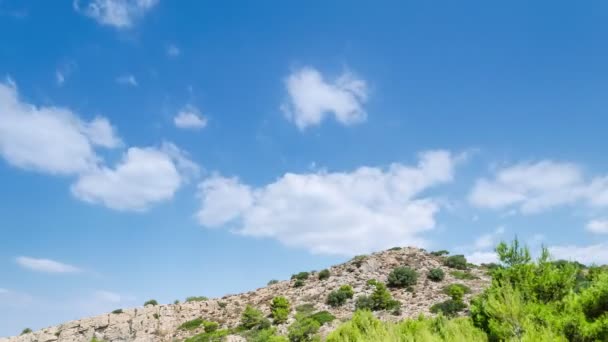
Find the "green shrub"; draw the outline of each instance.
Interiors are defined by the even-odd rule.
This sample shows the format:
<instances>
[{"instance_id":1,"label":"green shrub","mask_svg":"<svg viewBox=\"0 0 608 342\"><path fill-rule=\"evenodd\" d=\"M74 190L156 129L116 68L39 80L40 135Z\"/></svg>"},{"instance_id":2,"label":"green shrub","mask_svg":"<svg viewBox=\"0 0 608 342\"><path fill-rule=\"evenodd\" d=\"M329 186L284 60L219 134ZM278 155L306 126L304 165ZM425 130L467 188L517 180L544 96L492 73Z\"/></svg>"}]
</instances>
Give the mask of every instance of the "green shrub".
<instances>
[{"instance_id":1,"label":"green shrub","mask_svg":"<svg viewBox=\"0 0 608 342\"><path fill-rule=\"evenodd\" d=\"M217 303L220 308L222 308L222 309L227 307L227 303L225 302L221 302L221 301Z\"/></svg>"},{"instance_id":2,"label":"green shrub","mask_svg":"<svg viewBox=\"0 0 608 342\"><path fill-rule=\"evenodd\" d=\"M391 272L388 277L388 286L393 287L406 288L415 285L418 277L417 273L414 269L407 267L398 267Z\"/></svg>"},{"instance_id":3,"label":"green shrub","mask_svg":"<svg viewBox=\"0 0 608 342\"><path fill-rule=\"evenodd\" d=\"M459 300L449 299L449 300L439 303L433 305L429 310L433 313L441 313L446 316L455 316L459 312L466 308L466 304Z\"/></svg>"},{"instance_id":4,"label":"green shrub","mask_svg":"<svg viewBox=\"0 0 608 342\"><path fill-rule=\"evenodd\" d=\"M281 336L276 334L276 330L274 328L265 329L251 332L245 335L247 341L250 342L288 342L288 340L285 336Z\"/></svg>"},{"instance_id":5,"label":"green shrub","mask_svg":"<svg viewBox=\"0 0 608 342\"><path fill-rule=\"evenodd\" d=\"M460 290L463 294L467 294L471 293L471 289L466 285L458 283L454 283L448 285L443 288L443 292L446 294L451 296L451 293L454 293L455 291L460 292Z\"/></svg>"},{"instance_id":6,"label":"green shrub","mask_svg":"<svg viewBox=\"0 0 608 342\"><path fill-rule=\"evenodd\" d=\"M464 255L454 255L446 258L445 263L445 265L451 268L453 268L461 270L466 270L467 268L467 261Z\"/></svg>"},{"instance_id":7,"label":"green shrub","mask_svg":"<svg viewBox=\"0 0 608 342\"><path fill-rule=\"evenodd\" d=\"M201 318L197 318L183 323L177 328L180 330L184 330L189 331L194 330L198 328L203 324L204 320Z\"/></svg>"},{"instance_id":8,"label":"green shrub","mask_svg":"<svg viewBox=\"0 0 608 342\"><path fill-rule=\"evenodd\" d=\"M342 285L340 288L329 293L326 302L329 305L333 307L337 307L342 305L349 299L353 298L354 292L350 285Z\"/></svg>"},{"instance_id":9,"label":"green shrub","mask_svg":"<svg viewBox=\"0 0 608 342\"><path fill-rule=\"evenodd\" d=\"M436 256L442 256L447 255L450 253L446 250L438 250L440 251L436 251L430 252L431 255Z\"/></svg>"},{"instance_id":10,"label":"green shrub","mask_svg":"<svg viewBox=\"0 0 608 342\"><path fill-rule=\"evenodd\" d=\"M335 318L330 312L326 311L320 311L308 316L311 318L316 321L321 325L325 324L326 323L332 322Z\"/></svg>"},{"instance_id":11,"label":"green shrub","mask_svg":"<svg viewBox=\"0 0 608 342\"><path fill-rule=\"evenodd\" d=\"M313 337L318 331L320 327L320 323L313 319L309 317L306 317L298 319L288 327L288 337L290 342L307 342L312 341Z\"/></svg>"},{"instance_id":12,"label":"green shrub","mask_svg":"<svg viewBox=\"0 0 608 342\"><path fill-rule=\"evenodd\" d=\"M211 321L203 321L203 323L202 324L206 333L211 333L217 331L219 328L219 323Z\"/></svg>"},{"instance_id":13,"label":"green shrub","mask_svg":"<svg viewBox=\"0 0 608 342\"><path fill-rule=\"evenodd\" d=\"M357 267L360 267L366 259L368 257L365 255L356 255L352 260L353 264Z\"/></svg>"},{"instance_id":14,"label":"green shrub","mask_svg":"<svg viewBox=\"0 0 608 342\"><path fill-rule=\"evenodd\" d=\"M388 250L393 251L398 251L403 249L400 247L393 247Z\"/></svg>"},{"instance_id":15,"label":"green shrub","mask_svg":"<svg viewBox=\"0 0 608 342\"><path fill-rule=\"evenodd\" d=\"M478 277L472 274L468 271L465 271L455 270L450 272L450 275L460 280L471 280L478 279Z\"/></svg>"},{"instance_id":16,"label":"green shrub","mask_svg":"<svg viewBox=\"0 0 608 342\"><path fill-rule=\"evenodd\" d=\"M225 329L223 330L218 330L211 332L207 332L201 333L191 337L184 340L184 342L220 342L224 341L226 336L230 335L233 331ZM259 340L255 342L260 342Z\"/></svg>"},{"instance_id":17,"label":"green shrub","mask_svg":"<svg viewBox=\"0 0 608 342\"><path fill-rule=\"evenodd\" d=\"M439 268L434 268L428 271L427 278L432 281L438 282L443 280L445 276L445 274L443 270Z\"/></svg>"},{"instance_id":18,"label":"green shrub","mask_svg":"<svg viewBox=\"0 0 608 342\"><path fill-rule=\"evenodd\" d=\"M144 303L144 306L152 305L154 306L158 305L158 302L156 300L152 299L147 301Z\"/></svg>"},{"instance_id":19,"label":"green shrub","mask_svg":"<svg viewBox=\"0 0 608 342\"><path fill-rule=\"evenodd\" d=\"M180 302L179 300L178 300L176 300L172 303L176 305L181 303Z\"/></svg>"},{"instance_id":20,"label":"green shrub","mask_svg":"<svg viewBox=\"0 0 608 342\"><path fill-rule=\"evenodd\" d=\"M279 283L279 281L275 279L271 280L267 283L268 286L273 285Z\"/></svg>"},{"instance_id":21,"label":"green shrub","mask_svg":"<svg viewBox=\"0 0 608 342\"><path fill-rule=\"evenodd\" d=\"M306 284L305 283L303 280L299 279L295 280L295 281L293 285L293 287L302 287Z\"/></svg>"},{"instance_id":22,"label":"green shrub","mask_svg":"<svg viewBox=\"0 0 608 342\"><path fill-rule=\"evenodd\" d=\"M266 319L261 311L257 309L252 307L251 305L247 305L241 316L241 326L245 329L250 330L257 329L255 330L265 329L270 326L270 322Z\"/></svg>"},{"instance_id":23,"label":"green shrub","mask_svg":"<svg viewBox=\"0 0 608 342\"><path fill-rule=\"evenodd\" d=\"M294 280L294 279L299 280L304 280L308 279L309 275L310 275L309 272L299 272L299 273L292 275L291 279Z\"/></svg>"},{"instance_id":24,"label":"green shrub","mask_svg":"<svg viewBox=\"0 0 608 342\"><path fill-rule=\"evenodd\" d=\"M32 329L28 328L26 328L22 330L21 335L32 333Z\"/></svg>"},{"instance_id":25,"label":"green shrub","mask_svg":"<svg viewBox=\"0 0 608 342\"><path fill-rule=\"evenodd\" d=\"M271 310L271 315L275 324L281 324L286 322L288 318L290 310L290 304L287 298L281 296L277 297L274 297L270 306Z\"/></svg>"},{"instance_id":26,"label":"green shrub","mask_svg":"<svg viewBox=\"0 0 608 342\"><path fill-rule=\"evenodd\" d=\"M393 299L391 294L388 290L385 284L380 282L376 282L374 292L369 296L359 296L356 303L356 308L365 310L365 309L374 311L383 310L393 310L400 307L400 302Z\"/></svg>"},{"instance_id":27,"label":"green shrub","mask_svg":"<svg viewBox=\"0 0 608 342\"><path fill-rule=\"evenodd\" d=\"M305 304L303 304L296 307L296 312L302 315L308 316L312 314L314 312L315 308L313 304L307 303Z\"/></svg>"},{"instance_id":28,"label":"green shrub","mask_svg":"<svg viewBox=\"0 0 608 342\"><path fill-rule=\"evenodd\" d=\"M118 309L114 310L110 313L115 314L119 314L123 313L123 310L121 309Z\"/></svg>"},{"instance_id":29,"label":"green shrub","mask_svg":"<svg viewBox=\"0 0 608 342\"><path fill-rule=\"evenodd\" d=\"M329 278L330 276L330 271L327 269L323 269L323 270L319 272L318 277L319 280L325 280Z\"/></svg>"},{"instance_id":30,"label":"green shrub","mask_svg":"<svg viewBox=\"0 0 608 342\"><path fill-rule=\"evenodd\" d=\"M194 302L207 301L208 299L207 297L203 296L190 296L192 297L187 297L185 300L185 302Z\"/></svg>"}]
</instances>

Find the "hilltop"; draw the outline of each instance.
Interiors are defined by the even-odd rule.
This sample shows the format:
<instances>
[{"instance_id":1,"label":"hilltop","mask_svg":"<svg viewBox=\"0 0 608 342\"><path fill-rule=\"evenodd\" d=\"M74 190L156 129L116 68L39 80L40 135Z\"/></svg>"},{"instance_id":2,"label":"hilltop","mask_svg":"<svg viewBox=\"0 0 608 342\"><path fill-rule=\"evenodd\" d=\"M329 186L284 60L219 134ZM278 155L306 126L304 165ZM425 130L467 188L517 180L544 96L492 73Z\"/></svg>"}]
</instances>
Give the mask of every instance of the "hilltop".
<instances>
[{"instance_id":1,"label":"hilltop","mask_svg":"<svg viewBox=\"0 0 608 342\"><path fill-rule=\"evenodd\" d=\"M202 297L191 298L189 302L161 305L150 304L140 307L121 310L93 317L77 320L10 338L0 338L0 342L89 342L93 340L110 342L117 341L181 341L205 331L204 322L216 322L219 329L237 328L241 323L241 316L248 305L259 310L266 316L271 315L271 303L274 297L284 296L291 305L285 322L275 325L278 334L286 335L288 326L294 322L296 311L325 312L336 318L320 326L319 335L325 336L342 322L351 318L355 310L358 297L371 295L376 288L374 280L384 284L388 282L389 274L398 267L406 267L414 270L418 277L413 285L388 288L392 297L400 305L391 305L392 309L374 311L377 318L386 321L399 321L405 318L417 317L421 314L432 315L431 307L450 298L445 290L448 285L458 283L465 285L464 302L488 287L491 280L484 269L467 264L465 271L446 266L447 258L439 253L434 255L418 248L404 247L356 257L347 262L329 268L325 271L303 272L296 274L289 280L272 282L268 286L244 293L209 299ZM327 303L328 295L344 285L352 286L352 292L341 306L332 306ZM226 336L226 341L246 341L241 335ZM431 270L444 275L431 281L428 275Z\"/></svg>"}]
</instances>

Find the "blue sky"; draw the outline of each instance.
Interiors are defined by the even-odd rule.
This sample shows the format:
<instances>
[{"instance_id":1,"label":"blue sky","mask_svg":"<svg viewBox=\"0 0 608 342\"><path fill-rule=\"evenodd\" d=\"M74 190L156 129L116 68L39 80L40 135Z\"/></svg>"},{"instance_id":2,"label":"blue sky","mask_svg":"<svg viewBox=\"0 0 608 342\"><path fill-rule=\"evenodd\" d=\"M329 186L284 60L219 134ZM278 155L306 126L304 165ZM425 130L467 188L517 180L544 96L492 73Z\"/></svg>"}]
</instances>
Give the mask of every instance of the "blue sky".
<instances>
[{"instance_id":1,"label":"blue sky","mask_svg":"<svg viewBox=\"0 0 608 342\"><path fill-rule=\"evenodd\" d=\"M38 328L122 307L136 306L153 297L163 304L192 295L220 296L263 286L271 279L286 279L294 272L326 267L360 254L404 244L463 253L476 262L492 261L494 243L517 235L534 249L545 243L556 257L608 264L608 161L606 154L608 70L608 6L605 2L525 1L496 2L472 1L441 3L398 1L312 1L302 4L279 1L249 2L223 1L105 0L38 2L0 0L0 236L0 336L17 334L25 327Z\"/></svg>"}]
</instances>

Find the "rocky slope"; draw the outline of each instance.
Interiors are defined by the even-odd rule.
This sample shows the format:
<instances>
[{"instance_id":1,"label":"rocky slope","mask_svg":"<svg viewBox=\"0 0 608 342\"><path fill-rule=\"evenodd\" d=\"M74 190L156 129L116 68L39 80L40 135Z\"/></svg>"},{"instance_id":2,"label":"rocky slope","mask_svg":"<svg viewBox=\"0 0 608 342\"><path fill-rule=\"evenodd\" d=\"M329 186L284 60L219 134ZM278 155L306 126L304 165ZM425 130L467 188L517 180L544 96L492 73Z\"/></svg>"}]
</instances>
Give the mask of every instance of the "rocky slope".
<instances>
[{"instance_id":1,"label":"rocky slope","mask_svg":"<svg viewBox=\"0 0 608 342\"><path fill-rule=\"evenodd\" d=\"M279 282L269 286L245 293L217 298L204 301L142 307L126 309L121 313L111 313L69 322L16 337L0 338L0 342L90 342L93 337L107 342L122 341L160 342L169 341L180 341L201 331L183 331L177 328L183 323L201 317L207 320L218 322L224 328L238 326L243 309L249 304L260 309L266 314L270 313L269 304L274 296L285 296L291 301L292 308L302 304L312 303L317 310L327 310L338 318L331 324L322 327L321 334L326 334L352 315L357 297L363 294L370 294L372 290L367 284L367 280L374 279L385 282L389 274L396 266L408 266L418 271L419 275L418 281L411 292L400 289L391 289L393 297L402 303L401 313L397 315L386 312L376 312L377 316L386 320L398 320L423 314L430 314L429 309L433 304L449 299L441 290L447 285L453 283L461 283L471 287L472 293L466 296L466 300L482 290L489 284L490 279L482 269L474 268L469 271L476 279L460 280L450 274L453 270L444 266L442 258L430 255L421 249L406 247L355 258L343 264L329 268L331 276L325 280L319 280L316 272L312 273L302 287L293 287L293 280ZM347 283L353 287L356 296L344 305L335 309L325 303L328 293ZM442 268L445 272L445 279L439 282L434 282L427 279L426 274L431 268ZM287 327L293 320L294 311L287 323L278 327L279 332L286 332ZM240 337L234 336L229 340L240 341Z\"/></svg>"}]
</instances>

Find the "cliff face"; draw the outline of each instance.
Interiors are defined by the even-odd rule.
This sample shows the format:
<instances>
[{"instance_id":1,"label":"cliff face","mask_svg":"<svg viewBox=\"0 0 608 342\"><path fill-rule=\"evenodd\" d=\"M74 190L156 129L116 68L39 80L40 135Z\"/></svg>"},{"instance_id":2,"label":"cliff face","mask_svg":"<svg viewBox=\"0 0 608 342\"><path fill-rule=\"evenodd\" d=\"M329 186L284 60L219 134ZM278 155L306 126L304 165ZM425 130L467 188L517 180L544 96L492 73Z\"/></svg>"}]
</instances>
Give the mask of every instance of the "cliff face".
<instances>
[{"instance_id":1,"label":"cliff face","mask_svg":"<svg viewBox=\"0 0 608 342\"><path fill-rule=\"evenodd\" d=\"M246 305L250 304L267 314L271 313L269 306L273 296L286 296L294 307L303 304L313 304L316 310L327 310L338 318L333 324L322 326L321 334L325 334L339 325L339 321L351 317L355 307L355 299L360 295L369 294L373 291L366 283L372 278L386 283L389 274L395 267L408 266L415 269L419 274L418 282L409 292L402 289L391 289L392 296L403 304L399 315L387 312L376 312L381 319L394 321L423 314L430 314L429 309L433 304L449 299L442 291L445 286L452 283L461 283L471 287L472 293L466 296L465 300L478 293L489 284L490 279L482 269L473 268L469 271L477 279L459 280L449 273L454 270L443 266L443 258L432 256L420 249L405 247L372 254L329 268L330 278L323 280L318 280L318 272L312 273L302 287L294 287L294 280L284 281L250 292L202 301L124 309L122 313L111 313L69 322L16 337L0 338L0 342L90 342L93 337L106 342L123 341L160 342L182 340L201 331L185 331L178 329L182 323L201 317L207 320L217 322L224 328L237 326L240 321L240 316ZM325 303L328 293L346 284L351 285L355 293L354 297L341 307L333 308ZM427 279L427 271L433 268L442 268L445 273L445 279L439 282L434 282ZM292 310L288 322L277 327L279 332L286 332L286 328L294 319L295 310ZM235 336L229 340L237 341L242 339Z\"/></svg>"}]
</instances>

